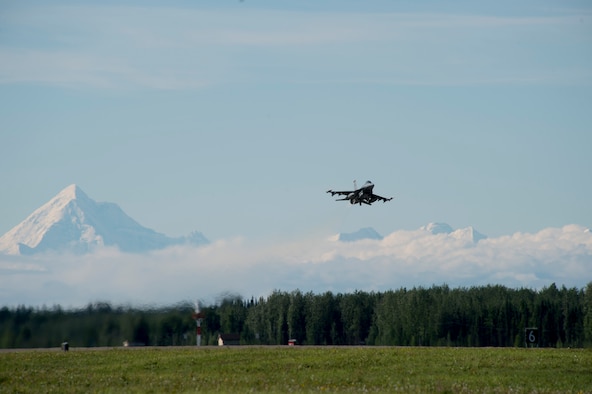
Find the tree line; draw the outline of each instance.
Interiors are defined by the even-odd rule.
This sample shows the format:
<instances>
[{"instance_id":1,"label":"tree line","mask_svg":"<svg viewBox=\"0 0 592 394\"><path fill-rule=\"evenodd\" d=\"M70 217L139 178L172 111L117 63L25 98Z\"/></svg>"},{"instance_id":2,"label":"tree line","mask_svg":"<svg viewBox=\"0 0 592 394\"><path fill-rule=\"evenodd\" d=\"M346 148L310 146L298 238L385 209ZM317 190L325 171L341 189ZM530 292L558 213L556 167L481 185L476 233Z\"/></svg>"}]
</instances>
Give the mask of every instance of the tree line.
<instances>
[{"instance_id":1,"label":"tree line","mask_svg":"<svg viewBox=\"0 0 592 394\"><path fill-rule=\"evenodd\" d=\"M215 304L202 308L202 345L216 345L219 334L239 334L241 344L267 345L287 344L290 339L302 345L344 345L512 347L526 346L525 328L538 328L536 346L547 347L592 347L592 282L582 289L550 286L537 290L523 288L515 289L494 285L465 288L451 288L447 285L375 292L356 291L348 294L327 292L319 294L297 290L291 292L275 291L266 297L245 299L239 296L227 296ZM164 346L191 346L196 344L196 323L192 316L194 307L190 302L155 309L118 306L99 301L77 310L64 310L59 306L35 308L23 306L0 309L0 348L56 347L66 340L74 347L137 345Z\"/></svg>"}]
</instances>

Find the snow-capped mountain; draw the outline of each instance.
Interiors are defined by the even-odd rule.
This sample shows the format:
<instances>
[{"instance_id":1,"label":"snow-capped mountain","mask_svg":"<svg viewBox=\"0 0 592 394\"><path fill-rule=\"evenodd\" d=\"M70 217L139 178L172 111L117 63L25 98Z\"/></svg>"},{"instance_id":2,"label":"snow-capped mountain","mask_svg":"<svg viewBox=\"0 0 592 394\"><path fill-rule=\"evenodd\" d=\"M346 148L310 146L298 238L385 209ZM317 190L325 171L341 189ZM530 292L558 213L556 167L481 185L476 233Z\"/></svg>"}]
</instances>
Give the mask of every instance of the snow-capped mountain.
<instances>
[{"instance_id":1,"label":"snow-capped mountain","mask_svg":"<svg viewBox=\"0 0 592 394\"><path fill-rule=\"evenodd\" d=\"M414 231L402 231L396 232L388 236L390 238L397 234L406 233L410 234L411 239L417 239L425 237L425 235L437 237L442 237L446 239L462 241L468 245L475 244L481 240L488 237L480 233L471 226L454 230L449 224L443 223L429 223ZM366 227L352 233L340 233L330 238L335 241L346 242L353 242L360 241L365 239L382 240L384 237L371 227Z\"/></svg>"},{"instance_id":2,"label":"snow-capped mountain","mask_svg":"<svg viewBox=\"0 0 592 394\"><path fill-rule=\"evenodd\" d=\"M483 239L487 239L487 236L479 232L470 226L466 228L454 230L451 226L445 223L430 223L425 226L423 226L419 229L422 230L427 231L435 235L442 234L446 234L454 238L461 239L469 240L476 243Z\"/></svg>"},{"instance_id":3,"label":"snow-capped mountain","mask_svg":"<svg viewBox=\"0 0 592 394\"><path fill-rule=\"evenodd\" d=\"M352 233L340 233L337 238L339 241L346 242L352 242L365 239L381 240L384 238L380 234L370 227L366 227Z\"/></svg>"},{"instance_id":4,"label":"snow-capped mountain","mask_svg":"<svg viewBox=\"0 0 592 394\"><path fill-rule=\"evenodd\" d=\"M445 223L430 223L422 227L419 229L427 231L433 234L439 234L443 233L448 234L452 233L454 231L452 227L449 225Z\"/></svg>"},{"instance_id":5,"label":"snow-capped mountain","mask_svg":"<svg viewBox=\"0 0 592 394\"><path fill-rule=\"evenodd\" d=\"M73 184L64 189L48 202L36 210L31 215L0 238L0 253L29 255L49 251L61 251L77 253L85 253L102 246L114 246L125 252L135 253L164 248L173 245L190 243L197 245L209 242L200 232L194 232L186 237L172 238L142 226L126 214L117 204L105 202L96 202L87 196L78 186Z\"/></svg>"},{"instance_id":6,"label":"snow-capped mountain","mask_svg":"<svg viewBox=\"0 0 592 394\"><path fill-rule=\"evenodd\" d=\"M459 240L471 244L477 244L480 240L488 238L487 236L479 232L470 226L465 228L455 230L449 225L445 223L430 223L413 232L413 238L421 237L427 232L429 236L444 237L451 240ZM381 240L385 237L382 236L371 227L367 227L351 233L339 233L331 239L343 242L353 242L367 239L376 240Z\"/></svg>"}]
</instances>

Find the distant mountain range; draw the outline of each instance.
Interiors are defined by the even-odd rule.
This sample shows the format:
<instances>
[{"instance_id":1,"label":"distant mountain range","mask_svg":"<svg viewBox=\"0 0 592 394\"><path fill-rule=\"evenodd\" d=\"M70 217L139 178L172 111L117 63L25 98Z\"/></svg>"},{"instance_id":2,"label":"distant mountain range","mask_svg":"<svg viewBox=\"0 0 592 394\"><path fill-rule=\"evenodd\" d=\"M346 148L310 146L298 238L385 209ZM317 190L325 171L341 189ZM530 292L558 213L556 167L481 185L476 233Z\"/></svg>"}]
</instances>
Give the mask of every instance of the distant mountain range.
<instances>
[{"instance_id":1,"label":"distant mountain range","mask_svg":"<svg viewBox=\"0 0 592 394\"><path fill-rule=\"evenodd\" d=\"M142 226L126 214L117 204L106 202L96 202L85 194L78 186L73 184L64 189L48 202L35 211L22 222L0 237L0 253L18 255L30 255L49 251L68 252L82 254L104 246L116 247L123 252L138 253L164 248L174 245L187 244L200 245L210 243L201 232L194 232L185 237L172 238Z\"/></svg>"},{"instance_id":2,"label":"distant mountain range","mask_svg":"<svg viewBox=\"0 0 592 394\"><path fill-rule=\"evenodd\" d=\"M442 234L446 234L452 237L459 239L466 239L470 240L475 243L487 238L487 236L479 232L470 226L466 228L454 230L451 226L445 223L430 223L427 225L420 228L435 235Z\"/></svg>"},{"instance_id":3,"label":"distant mountain range","mask_svg":"<svg viewBox=\"0 0 592 394\"><path fill-rule=\"evenodd\" d=\"M472 243L476 243L488 237L482 234L470 226L466 228L454 230L451 226L445 223L430 223L418 229L420 232L424 231L436 236L443 234L448 237L465 240ZM339 233L336 237L337 241L348 242L353 242L367 239L372 240L381 240L384 238L377 231L370 227L367 227L351 233Z\"/></svg>"},{"instance_id":4,"label":"distant mountain range","mask_svg":"<svg viewBox=\"0 0 592 394\"><path fill-rule=\"evenodd\" d=\"M50 251L80 254L88 253L101 247L116 247L123 252L140 253L169 247L175 245L201 245L210 243L202 233L195 231L187 236L174 238L142 226L126 214L117 204L106 202L96 202L85 194L79 186L73 184L64 189L48 202L36 210L31 215L0 238L0 253L15 255L31 255ZM446 223L431 223L420 228L419 233L428 232L435 236L443 236L475 243L487 237L471 227L455 230ZM362 240L382 240L383 236L371 227L366 227L355 232L338 234L335 239L342 242L354 242Z\"/></svg>"},{"instance_id":5,"label":"distant mountain range","mask_svg":"<svg viewBox=\"0 0 592 394\"><path fill-rule=\"evenodd\" d=\"M377 231L370 227L366 227L368 228L363 228L355 232L351 233L340 233L337 238L339 241L346 242L353 242L365 239L381 240L383 238Z\"/></svg>"}]
</instances>

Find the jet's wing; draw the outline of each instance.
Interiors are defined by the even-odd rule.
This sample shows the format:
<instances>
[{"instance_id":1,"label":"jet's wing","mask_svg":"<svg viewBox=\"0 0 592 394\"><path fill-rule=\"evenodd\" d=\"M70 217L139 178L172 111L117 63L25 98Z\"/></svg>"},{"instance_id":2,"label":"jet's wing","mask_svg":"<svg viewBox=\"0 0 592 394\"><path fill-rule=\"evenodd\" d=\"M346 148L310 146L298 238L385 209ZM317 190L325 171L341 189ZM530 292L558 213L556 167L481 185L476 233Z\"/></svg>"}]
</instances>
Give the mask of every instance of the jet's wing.
<instances>
[{"instance_id":1,"label":"jet's wing","mask_svg":"<svg viewBox=\"0 0 592 394\"><path fill-rule=\"evenodd\" d=\"M380 201L384 202L382 203L389 201L393 199L393 197L387 198L378 195L372 194L371 195L371 202Z\"/></svg>"},{"instance_id":2,"label":"jet's wing","mask_svg":"<svg viewBox=\"0 0 592 394\"><path fill-rule=\"evenodd\" d=\"M352 191L338 191L328 190L327 193L331 193L332 196L337 195L349 195L354 192Z\"/></svg>"}]
</instances>

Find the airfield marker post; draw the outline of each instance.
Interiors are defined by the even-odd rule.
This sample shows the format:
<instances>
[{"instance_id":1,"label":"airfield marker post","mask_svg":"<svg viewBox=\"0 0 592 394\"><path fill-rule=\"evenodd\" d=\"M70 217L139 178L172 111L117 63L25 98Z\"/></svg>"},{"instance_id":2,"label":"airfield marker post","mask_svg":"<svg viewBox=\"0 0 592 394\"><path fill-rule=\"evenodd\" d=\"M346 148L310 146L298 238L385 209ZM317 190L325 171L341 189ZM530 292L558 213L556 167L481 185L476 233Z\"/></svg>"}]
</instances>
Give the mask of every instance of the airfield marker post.
<instances>
[{"instance_id":1,"label":"airfield marker post","mask_svg":"<svg viewBox=\"0 0 592 394\"><path fill-rule=\"evenodd\" d=\"M529 328L525 328L525 343L527 348L530 347L538 347L539 338L538 333L538 328L536 327L527 327Z\"/></svg>"},{"instance_id":2,"label":"airfield marker post","mask_svg":"<svg viewBox=\"0 0 592 394\"><path fill-rule=\"evenodd\" d=\"M192 316L193 318L196 322L196 346L201 346L201 323L203 319L203 312L202 314L199 307L199 303L197 300L195 311Z\"/></svg>"}]
</instances>

